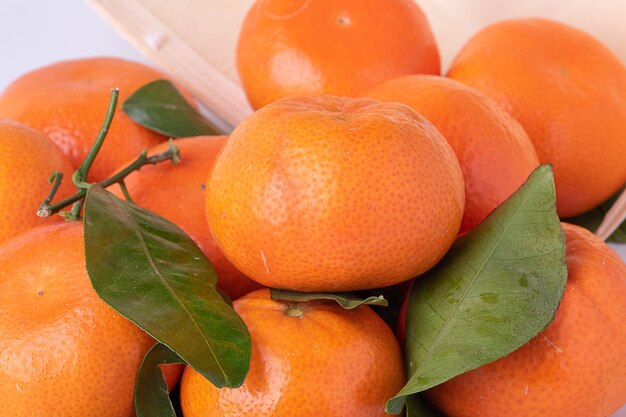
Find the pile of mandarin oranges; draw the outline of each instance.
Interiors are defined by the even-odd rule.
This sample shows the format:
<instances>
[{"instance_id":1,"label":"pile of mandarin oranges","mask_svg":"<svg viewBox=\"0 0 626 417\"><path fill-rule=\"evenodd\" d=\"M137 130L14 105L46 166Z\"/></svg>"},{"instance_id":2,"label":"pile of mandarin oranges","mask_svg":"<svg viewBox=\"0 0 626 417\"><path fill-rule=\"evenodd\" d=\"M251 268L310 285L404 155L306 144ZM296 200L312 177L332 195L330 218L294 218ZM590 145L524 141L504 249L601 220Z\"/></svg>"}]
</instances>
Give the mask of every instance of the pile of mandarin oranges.
<instances>
[{"instance_id":1,"label":"pile of mandarin oranges","mask_svg":"<svg viewBox=\"0 0 626 417\"><path fill-rule=\"evenodd\" d=\"M217 388L191 366L161 366L179 413L186 417L284 417L385 416L386 404L407 383L403 316L393 328L368 304L348 310L329 299L294 302L272 298L269 288L306 293L393 292L402 305L412 282L438 264L458 239L469 233L520 188L539 165L553 165L557 216L564 220L590 211L624 189L626 178L626 65L594 36L560 22L535 18L500 21L483 28L462 47L443 76L437 44L422 9L412 0L256 0L242 24L236 54L241 83L254 112L227 135L175 138L181 162L144 166L107 190L171 221L192 238L215 269L219 289L227 295L250 333L252 350L249 370L241 387ZM73 195L72 174L89 155L106 114L111 88L119 88L121 102L143 86L167 76L145 65L114 58L96 57L56 63L20 76L0 94L0 361L0 401L5 417L134 417L134 392L139 366L156 340L104 302L93 289L85 262L82 217L37 216L37 208L51 191L50 174L56 170L64 175L54 199L63 200ZM563 222L568 282L554 319L541 333L513 353L424 391L422 398L448 417L606 417L626 404L626 263L591 231ZM100 184L145 151L153 155L168 150L167 136L142 126L118 109L85 181ZM195 101L179 79L173 82L193 107Z\"/></svg>"}]
</instances>

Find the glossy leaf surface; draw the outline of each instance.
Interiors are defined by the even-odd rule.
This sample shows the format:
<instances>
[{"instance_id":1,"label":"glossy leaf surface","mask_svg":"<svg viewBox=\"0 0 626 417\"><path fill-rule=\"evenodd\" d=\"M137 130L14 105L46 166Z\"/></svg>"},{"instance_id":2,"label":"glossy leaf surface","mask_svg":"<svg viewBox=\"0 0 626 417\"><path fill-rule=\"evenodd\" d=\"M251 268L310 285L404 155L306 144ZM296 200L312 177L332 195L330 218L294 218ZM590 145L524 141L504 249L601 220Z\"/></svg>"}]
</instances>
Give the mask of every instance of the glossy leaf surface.
<instances>
[{"instance_id":1,"label":"glossy leaf surface","mask_svg":"<svg viewBox=\"0 0 626 417\"><path fill-rule=\"evenodd\" d=\"M126 99L121 108L129 117L142 126L173 138L184 137L222 134L213 125L192 106L188 103L179 91L171 82L164 80L158 80L143 86Z\"/></svg>"},{"instance_id":2,"label":"glossy leaf surface","mask_svg":"<svg viewBox=\"0 0 626 417\"><path fill-rule=\"evenodd\" d=\"M565 240L555 208L556 199L551 166L540 166L531 175L525 184L476 228L458 240L440 263L430 271L416 279L410 297L406 321L406 357L409 381L397 396L388 402L388 411L400 412L406 396L426 390L460 374L503 357L522 346L544 329L553 319L563 293L567 275L565 260Z\"/></svg>"},{"instance_id":3,"label":"glossy leaf surface","mask_svg":"<svg viewBox=\"0 0 626 417\"><path fill-rule=\"evenodd\" d=\"M176 353L205 377L218 387L236 387L241 385L248 371L251 353L251 340L245 324L216 289L216 276L210 263L191 238L175 225L158 215L118 198L97 185L92 185L87 196L84 219L86 265L93 287L105 302Z\"/></svg>"},{"instance_id":4,"label":"glossy leaf surface","mask_svg":"<svg viewBox=\"0 0 626 417\"><path fill-rule=\"evenodd\" d=\"M139 370L135 386L134 399L137 417L178 417L170 400L168 388L159 365L166 364L171 364L184 363L181 358L164 345L157 343L147 352Z\"/></svg>"}]
</instances>

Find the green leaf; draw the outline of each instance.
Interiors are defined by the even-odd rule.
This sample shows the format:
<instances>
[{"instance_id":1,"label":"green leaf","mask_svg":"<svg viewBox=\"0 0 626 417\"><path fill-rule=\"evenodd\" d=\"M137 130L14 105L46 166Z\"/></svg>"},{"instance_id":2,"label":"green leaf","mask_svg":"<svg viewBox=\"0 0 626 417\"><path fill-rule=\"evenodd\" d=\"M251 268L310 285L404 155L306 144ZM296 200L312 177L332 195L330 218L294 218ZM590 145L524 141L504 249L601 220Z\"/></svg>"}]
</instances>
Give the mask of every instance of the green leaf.
<instances>
[{"instance_id":1,"label":"green leaf","mask_svg":"<svg viewBox=\"0 0 626 417\"><path fill-rule=\"evenodd\" d=\"M556 213L554 184L551 166L544 165L535 170L524 185L471 232L460 238L437 266L416 280L410 296L406 328L406 357L409 380L405 387L387 404L387 410L393 413L401 410L405 396L423 391L463 373L499 359L518 349L542 331L553 319L563 294L567 273L565 261L565 238Z\"/></svg>"},{"instance_id":2,"label":"green leaf","mask_svg":"<svg viewBox=\"0 0 626 417\"><path fill-rule=\"evenodd\" d=\"M442 412L438 410L431 404L421 395L410 395L406 400L406 417L446 417Z\"/></svg>"},{"instance_id":3,"label":"green leaf","mask_svg":"<svg viewBox=\"0 0 626 417\"><path fill-rule=\"evenodd\" d=\"M367 298L371 296L382 296L387 301L387 305L381 306L375 305L371 305L372 310L392 329L396 329L401 310L406 297L408 296L408 291L410 287L410 281L407 281L385 287L355 291L355 296L362 298Z\"/></svg>"},{"instance_id":4,"label":"green leaf","mask_svg":"<svg viewBox=\"0 0 626 417\"><path fill-rule=\"evenodd\" d=\"M94 289L105 302L171 349L217 387L237 387L242 384L249 368L251 352L251 340L245 324L216 289L216 277L211 265L197 245L178 227L165 219L133 204L119 199L96 184L89 188L85 205L84 221L86 266Z\"/></svg>"},{"instance_id":5,"label":"green leaf","mask_svg":"<svg viewBox=\"0 0 626 417\"><path fill-rule=\"evenodd\" d=\"M388 304L386 299L382 296L373 296L365 298L361 298L351 293L325 293L319 292L315 293L311 292L309 293L285 290L277 289L271 289L271 298L274 300L278 300L294 302L304 302L318 300L329 300L337 302L342 308L349 310L364 305L387 306Z\"/></svg>"},{"instance_id":6,"label":"green leaf","mask_svg":"<svg viewBox=\"0 0 626 417\"><path fill-rule=\"evenodd\" d=\"M176 413L170 400L168 388L159 365L164 364L171 364L184 363L181 358L163 344L157 343L147 352L140 367L136 381L134 393L134 400L137 417L176 417Z\"/></svg>"},{"instance_id":7,"label":"green leaf","mask_svg":"<svg viewBox=\"0 0 626 417\"><path fill-rule=\"evenodd\" d=\"M122 110L133 120L142 126L154 131L174 138L207 135L221 134L215 126L191 106L171 82L164 80L158 80L143 86L126 99L122 106Z\"/></svg>"},{"instance_id":8,"label":"green leaf","mask_svg":"<svg viewBox=\"0 0 626 417\"><path fill-rule=\"evenodd\" d=\"M597 207L585 213L575 217L566 219L564 221L569 223L578 225L584 227L593 232L595 232L603 220L609 210L624 190L622 190ZM618 228L609 238L607 241L615 243L626 243L626 220Z\"/></svg>"}]
</instances>

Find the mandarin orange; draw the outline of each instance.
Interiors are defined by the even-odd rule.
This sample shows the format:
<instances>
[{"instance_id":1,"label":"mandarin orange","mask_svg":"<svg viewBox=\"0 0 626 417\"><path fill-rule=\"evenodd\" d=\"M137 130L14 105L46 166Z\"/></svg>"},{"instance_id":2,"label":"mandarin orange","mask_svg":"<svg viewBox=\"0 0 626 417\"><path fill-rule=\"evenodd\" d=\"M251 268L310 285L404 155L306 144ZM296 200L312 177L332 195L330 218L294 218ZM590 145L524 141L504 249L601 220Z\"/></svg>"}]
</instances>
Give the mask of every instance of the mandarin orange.
<instances>
[{"instance_id":1,"label":"mandarin orange","mask_svg":"<svg viewBox=\"0 0 626 417\"><path fill-rule=\"evenodd\" d=\"M119 103L143 85L155 80L165 78L163 74L145 65L121 59L100 57L61 62L38 69L23 75L8 86L0 96L0 115L13 119L37 129L46 134L63 150L75 168L79 166L95 141L101 127L109 102L111 88L120 87ZM90 180L102 181L120 164L136 156L143 150L163 141L165 137L142 127L134 122L119 109L115 116L103 147L90 172Z\"/></svg>"},{"instance_id":2,"label":"mandarin orange","mask_svg":"<svg viewBox=\"0 0 626 417\"><path fill-rule=\"evenodd\" d=\"M334 302L322 301L295 303L270 300L269 290L258 290L234 302L234 307L246 324L251 334L253 347L250 371L243 385L236 389L218 389L189 366L185 371L181 383L181 403L184 417L327 417L336 416L381 417L387 415L384 411L386 401L403 386L405 377L399 345L390 329L368 306L360 306L353 310L345 310Z\"/></svg>"},{"instance_id":3,"label":"mandarin orange","mask_svg":"<svg viewBox=\"0 0 626 417\"><path fill-rule=\"evenodd\" d=\"M432 122L443 135L456 154L463 172L465 187L465 209L460 233L464 233L480 223L493 210L521 186L530 174L539 164L536 152L532 143L519 123L493 101L486 96L456 81L442 77L423 75L410 75L385 82L369 92L366 96L380 100L400 102L408 105Z\"/></svg>"},{"instance_id":4,"label":"mandarin orange","mask_svg":"<svg viewBox=\"0 0 626 417\"><path fill-rule=\"evenodd\" d=\"M522 19L496 23L480 31L465 45L452 64L447 76L473 87L491 97L520 122L533 142L541 163L553 163L557 193L557 207L560 217L571 217L599 205L626 184L626 164L622 163L626 151L626 66L607 48L592 36L567 25L544 19Z\"/></svg>"},{"instance_id":5,"label":"mandarin orange","mask_svg":"<svg viewBox=\"0 0 626 417\"><path fill-rule=\"evenodd\" d=\"M78 222L65 222L32 229L11 240L0 249L0 365L0 399L4 415L15 417L47 416L52 417L96 416L103 417L129 417L134 415L133 392L136 375L145 353L154 342L152 338L103 302L93 290L85 266L82 223Z\"/></svg>"},{"instance_id":6,"label":"mandarin orange","mask_svg":"<svg viewBox=\"0 0 626 417\"><path fill-rule=\"evenodd\" d=\"M257 109L277 99L289 96L316 94L327 94L347 96L360 96L372 87L385 80L407 74L417 73L440 74L440 57L429 23L420 8L411 0L257 0L249 11L241 28L237 49L237 66L244 89L253 108Z\"/></svg>"},{"instance_id":7,"label":"mandarin orange","mask_svg":"<svg viewBox=\"0 0 626 417\"><path fill-rule=\"evenodd\" d=\"M48 217L45 221L36 214L38 207L48 195L52 187L48 180L53 171L58 171L64 174L64 179L55 200L62 199L71 195L73 190L71 183L72 167L69 160L55 144L47 137L41 133L29 127L8 119L0 118L0 154L2 158L0 165L0 245L4 244L9 239L31 228L46 222L61 221L61 216Z\"/></svg>"},{"instance_id":8,"label":"mandarin orange","mask_svg":"<svg viewBox=\"0 0 626 417\"><path fill-rule=\"evenodd\" d=\"M311 96L284 99L264 107L238 126L216 160L208 185L206 208L210 225L217 242L228 259L247 276L267 286L305 291L342 291L383 287L417 276L431 267L445 254L457 235L463 214L464 196L462 173L453 151L433 125L405 105L374 100L327 96Z\"/></svg>"}]
</instances>

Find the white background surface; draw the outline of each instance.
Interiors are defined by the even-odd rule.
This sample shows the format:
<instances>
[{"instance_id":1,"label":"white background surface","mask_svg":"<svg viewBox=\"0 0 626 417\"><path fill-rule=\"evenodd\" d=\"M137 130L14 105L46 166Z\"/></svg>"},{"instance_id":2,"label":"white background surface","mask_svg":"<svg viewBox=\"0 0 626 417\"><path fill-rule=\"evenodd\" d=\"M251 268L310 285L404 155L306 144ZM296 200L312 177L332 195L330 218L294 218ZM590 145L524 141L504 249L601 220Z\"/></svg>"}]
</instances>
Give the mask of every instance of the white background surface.
<instances>
[{"instance_id":1,"label":"white background surface","mask_svg":"<svg viewBox=\"0 0 626 417\"><path fill-rule=\"evenodd\" d=\"M28 71L60 60L91 56L99 56L103 55L116 56L146 62L132 47L110 27L82 0L0 0L0 41L2 56L0 63L0 90L17 77ZM613 246L626 259L626 245ZM615 415L615 417L626 417L626 407ZM446 1L439 1L438 7L445 6ZM496 5L502 6L503 2L497 1ZM623 24L618 30L623 30ZM522 5L527 3L513 3Z\"/></svg>"},{"instance_id":2,"label":"white background surface","mask_svg":"<svg viewBox=\"0 0 626 417\"><path fill-rule=\"evenodd\" d=\"M141 56L123 39L101 19L99 15L82 0L0 0L0 50L2 54L0 61L0 89L25 72L60 60L90 56L107 55L124 57L145 62Z\"/></svg>"}]
</instances>

